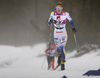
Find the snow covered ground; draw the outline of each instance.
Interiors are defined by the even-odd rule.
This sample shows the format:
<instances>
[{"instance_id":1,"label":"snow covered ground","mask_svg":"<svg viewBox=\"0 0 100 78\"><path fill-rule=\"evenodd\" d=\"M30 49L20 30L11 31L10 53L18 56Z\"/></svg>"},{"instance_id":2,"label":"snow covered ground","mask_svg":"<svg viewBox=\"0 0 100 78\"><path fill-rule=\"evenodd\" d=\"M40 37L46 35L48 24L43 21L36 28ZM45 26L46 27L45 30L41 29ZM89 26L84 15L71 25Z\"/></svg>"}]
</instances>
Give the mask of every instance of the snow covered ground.
<instances>
[{"instance_id":1,"label":"snow covered ground","mask_svg":"<svg viewBox=\"0 0 100 78\"><path fill-rule=\"evenodd\" d=\"M67 53L66 64L66 70L64 71L58 71L60 70L60 66L57 70L53 71L51 70L47 70L47 66L46 57L44 56L40 56L39 58L39 55L43 54L43 53L46 48L46 44L44 43L40 43L42 44L38 44L32 47L27 46L23 47L19 47L5 46L0 46L0 78L62 78L64 75L68 77L66 78L100 78L100 76L82 76L83 74L89 70L98 70L100 67L100 50L96 50L94 53L94 51L77 58L71 58L75 53L76 55L76 51L70 52L72 53ZM43 65L43 66L42 68L42 64L45 59L45 61ZM55 60L56 62L57 60L57 58L55 58ZM55 62L55 66L57 63Z\"/></svg>"}]
</instances>

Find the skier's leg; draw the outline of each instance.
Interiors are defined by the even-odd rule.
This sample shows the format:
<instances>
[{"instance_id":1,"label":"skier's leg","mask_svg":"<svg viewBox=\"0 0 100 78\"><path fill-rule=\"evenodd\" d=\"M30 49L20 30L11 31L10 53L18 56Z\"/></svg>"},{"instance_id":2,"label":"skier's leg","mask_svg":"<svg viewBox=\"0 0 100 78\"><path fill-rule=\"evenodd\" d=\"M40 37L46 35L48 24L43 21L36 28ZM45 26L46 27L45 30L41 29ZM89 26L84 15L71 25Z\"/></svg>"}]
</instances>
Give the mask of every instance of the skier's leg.
<instances>
[{"instance_id":1,"label":"skier's leg","mask_svg":"<svg viewBox=\"0 0 100 78\"><path fill-rule=\"evenodd\" d=\"M65 51L64 47L65 48L64 46L61 46L61 64L64 64L66 56Z\"/></svg>"},{"instance_id":2,"label":"skier's leg","mask_svg":"<svg viewBox=\"0 0 100 78\"><path fill-rule=\"evenodd\" d=\"M55 42L56 48L57 49L57 53L58 53L58 64L55 69L57 69L61 65L61 47L60 46L61 45L61 37L63 35L63 33L58 33L56 31L61 31L61 30L57 30L55 29L55 31L54 31L54 42ZM63 31L63 30L62 31Z\"/></svg>"},{"instance_id":3,"label":"skier's leg","mask_svg":"<svg viewBox=\"0 0 100 78\"><path fill-rule=\"evenodd\" d=\"M61 37L61 42L60 46L61 50L61 70L65 70L65 60L66 56L65 52L65 48L67 41L67 37L68 39L67 31L66 33L62 33L65 35Z\"/></svg>"},{"instance_id":4,"label":"skier's leg","mask_svg":"<svg viewBox=\"0 0 100 78\"><path fill-rule=\"evenodd\" d=\"M59 38L54 38L55 43L58 55L58 67L61 63L61 53L60 42L60 38L58 37Z\"/></svg>"},{"instance_id":5,"label":"skier's leg","mask_svg":"<svg viewBox=\"0 0 100 78\"><path fill-rule=\"evenodd\" d=\"M48 67L48 71L50 69L51 65L50 56L47 56Z\"/></svg>"},{"instance_id":6,"label":"skier's leg","mask_svg":"<svg viewBox=\"0 0 100 78\"><path fill-rule=\"evenodd\" d=\"M54 69L54 56L53 56L51 61L52 69Z\"/></svg>"},{"instance_id":7,"label":"skier's leg","mask_svg":"<svg viewBox=\"0 0 100 78\"><path fill-rule=\"evenodd\" d=\"M64 50L62 49L65 47L62 47L61 50L61 70L65 70L65 59L66 55Z\"/></svg>"}]
</instances>

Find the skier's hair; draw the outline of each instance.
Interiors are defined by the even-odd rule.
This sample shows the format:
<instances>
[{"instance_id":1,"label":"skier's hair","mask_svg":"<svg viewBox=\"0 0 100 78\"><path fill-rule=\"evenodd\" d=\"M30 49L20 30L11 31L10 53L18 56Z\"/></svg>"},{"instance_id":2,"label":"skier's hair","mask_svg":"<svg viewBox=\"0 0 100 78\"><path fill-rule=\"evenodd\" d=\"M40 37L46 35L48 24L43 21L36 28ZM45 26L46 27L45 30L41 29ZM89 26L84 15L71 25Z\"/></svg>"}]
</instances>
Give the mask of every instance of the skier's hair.
<instances>
[{"instance_id":1,"label":"skier's hair","mask_svg":"<svg viewBox=\"0 0 100 78\"><path fill-rule=\"evenodd\" d=\"M61 5L63 8L63 6L62 2L58 1L56 5L57 7L57 5Z\"/></svg>"}]
</instances>

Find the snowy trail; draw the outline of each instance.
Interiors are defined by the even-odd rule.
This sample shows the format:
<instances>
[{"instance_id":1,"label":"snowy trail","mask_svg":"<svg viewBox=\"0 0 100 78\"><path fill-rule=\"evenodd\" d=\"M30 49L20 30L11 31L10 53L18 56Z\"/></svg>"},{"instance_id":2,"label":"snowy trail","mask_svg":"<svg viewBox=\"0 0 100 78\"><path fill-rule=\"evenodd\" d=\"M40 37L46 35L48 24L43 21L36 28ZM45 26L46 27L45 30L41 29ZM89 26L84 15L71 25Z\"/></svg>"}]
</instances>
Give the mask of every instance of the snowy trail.
<instances>
[{"instance_id":1,"label":"snowy trail","mask_svg":"<svg viewBox=\"0 0 100 78\"><path fill-rule=\"evenodd\" d=\"M1 55L3 56L0 56L1 60L0 58L0 78L61 78L65 75L69 78L100 78L99 76L92 76L88 77L86 76L82 76L83 74L89 70L95 70L99 68L100 68L100 56L97 56L97 54L98 54L100 50L97 51L97 52L84 55L84 56L77 58L67 58L66 66L66 70L64 71L59 71L60 67L55 71L47 70L47 64L46 60L45 61L44 65L42 66L44 67L41 67L44 59L45 59L47 58L44 57L46 56L41 57L37 57L38 53L38 52L39 51L35 52L34 51L32 48L28 47L23 47L25 48L16 49L14 48L13 51L9 53L5 52L6 53ZM72 55L70 54L72 53L68 54L66 55L68 56ZM10 49L10 51L13 50L11 49ZM17 52L13 52L14 51L16 51ZM6 64L7 63L9 64Z\"/></svg>"}]
</instances>

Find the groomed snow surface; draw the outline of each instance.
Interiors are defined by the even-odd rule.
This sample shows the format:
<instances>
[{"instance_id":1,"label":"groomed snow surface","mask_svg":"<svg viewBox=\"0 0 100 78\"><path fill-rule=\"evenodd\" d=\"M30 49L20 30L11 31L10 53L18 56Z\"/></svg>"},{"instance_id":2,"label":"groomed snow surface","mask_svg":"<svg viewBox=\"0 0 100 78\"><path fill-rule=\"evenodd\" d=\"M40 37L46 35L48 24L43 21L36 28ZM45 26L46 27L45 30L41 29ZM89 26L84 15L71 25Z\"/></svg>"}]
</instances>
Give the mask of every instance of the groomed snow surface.
<instances>
[{"instance_id":1,"label":"groomed snow surface","mask_svg":"<svg viewBox=\"0 0 100 78\"><path fill-rule=\"evenodd\" d=\"M44 51L45 51L46 47L47 48L45 43L40 43L42 44L38 44L32 47L29 46L21 47L3 46L0 46L0 78L61 78L65 75L68 78L100 78L100 76L83 76L83 74L87 72L89 70L98 70L100 67L100 50L92 51L91 52L84 55L80 57L75 58L71 58L71 56L72 56L78 52L74 51L70 53L66 53L67 58L66 59L66 70L64 71L60 71L60 67L56 70L55 71L49 70L47 70L47 64L46 57L44 56L42 56ZM55 58L55 67L57 63L57 58ZM44 65L43 63L44 61Z\"/></svg>"}]
</instances>

